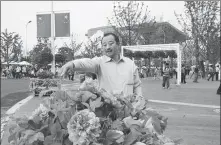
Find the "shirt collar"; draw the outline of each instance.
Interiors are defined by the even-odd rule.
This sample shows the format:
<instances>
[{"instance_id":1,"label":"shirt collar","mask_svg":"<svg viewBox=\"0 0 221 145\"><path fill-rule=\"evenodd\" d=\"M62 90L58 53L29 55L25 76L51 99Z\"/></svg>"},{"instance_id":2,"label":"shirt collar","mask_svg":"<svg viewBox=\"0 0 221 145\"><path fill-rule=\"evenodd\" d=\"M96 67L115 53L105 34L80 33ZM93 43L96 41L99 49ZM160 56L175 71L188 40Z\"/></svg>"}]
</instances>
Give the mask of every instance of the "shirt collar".
<instances>
[{"instance_id":1,"label":"shirt collar","mask_svg":"<svg viewBox=\"0 0 221 145\"><path fill-rule=\"evenodd\" d=\"M105 55L105 61L106 63L109 62L113 61L113 59ZM120 59L118 63L121 61L124 61L124 57L120 55Z\"/></svg>"}]
</instances>

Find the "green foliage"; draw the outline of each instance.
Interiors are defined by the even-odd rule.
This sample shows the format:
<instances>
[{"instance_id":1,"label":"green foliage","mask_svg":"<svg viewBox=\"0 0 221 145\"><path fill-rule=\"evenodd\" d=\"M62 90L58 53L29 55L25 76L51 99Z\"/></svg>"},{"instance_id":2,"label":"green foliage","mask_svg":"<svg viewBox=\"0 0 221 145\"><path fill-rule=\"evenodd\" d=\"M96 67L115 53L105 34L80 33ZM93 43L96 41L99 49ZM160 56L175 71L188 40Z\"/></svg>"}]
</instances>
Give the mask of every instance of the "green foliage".
<instances>
[{"instance_id":1,"label":"green foliage","mask_svg":"<svg viewBox=\"0 0 221 145\"><path fill-rule=\"evenodd\" d=\"M1 57L4 58L5 61L18 61L19 57L20 53L21 55L22 50L21 50L23 42L22 42L21 38L18 33L12 32L8 32L6 28L4 32L1 32L1 47L0 51L1 53Z\"/></svg>"},{"instance_id":2,"label":"green foliage","mask_svg":"<svg viewBox=\"0 0 221 145\"><path fill-rule=\"evenodd\" d=\"M30 57L33 64L37 64L39 68L40 67L46 66L53 60L53 56L50 47L49 49L50 43L48 41L50 40L47 38L38 38L38 43L33 49L30 53Z\"/></svg>"},{"instance_id":3,"label":"green foliage","mask_svg":"<svg viewBox=\"0 0 221 145\"><path fill-rule=\"evenodd\" d=\"M140 35L139 30L141 28L145 25L143 24L151 24L154 20L154 18L150 18L149 16L148 7L144 5L144 3L143 2L131 1L126 2L120 1L116 2L114 2L113 13L113 14L112 18L108 18L108 21L118 35L121 37L122 41L122 45L136 45L137 41L143 42L144 41L145 41L143 37Z\"/></svg>"},{"instance_id":4,"label":"green foliage","mask_svg":"<svg viewBox=\"0 0 221 145\"><path fill-rule=\"evenodd\" d=\"M65 58L65 60L66 62L74 59L74 54L72 50L73 49L71 49L68 47L62 47L58 49L58 53L64 56Z\"/></svg>"},{"instance_id":5,"label":"green foliage","mask_svg":"<svg viewBox=\"0 0 221 145\"><path fill-rule=\"evenodd\" d=\"M220 6L218 1L186 1L184 7L185 5L185 10L184 14L179 15L175 13L176 16L178 21L182 27L185 33L189 34L189 35L194 42L194 46L196 61L198 65L199 63L199 56L203 56L204 60L208 60L213 61L209 59L216 57L219 61L219 57L218 59L213 52L217 51L217 48L221 48L219 46L215 47L211 47L211 45L214 41L216 36L220 35L220 18L219 20L220 14Z\"/></svg>"},{"instance_id":6,"label":"green foliage","mask_svg":"<svg viewBox=\"0 0 221 145\"><path fill-rule=\"evenodd\" d=\"M65 58L65 62L67 62L75 59L75 55L81 48L83 43L77 43L76 37L75 39L73 35L75 34L72 34L71 37L71 43L69 44L65 43L63 46L58 49L58 53L64 56Z\"/></svg>"},{"instance_id":7,"label":"green foliage","mask_svg":"<svg viewBox=\"0 0 221 145\"><path fill-rule=\"evenodd\" d=\"M85 58L92 58L96 56L98 56L96 57L102 56L103 51L102 50L101 46L99 46L100 44L100 40L96 40L94 41L89 38L87 39L89 40L88 44L85 44L84 51L81 52L81 55Z\"/></svg>"},{"instance_id":8,"label":"green foliage","mask_svg":"<svg viewBox=\"0 0 221 145\"><path fill-rule=\"evenodd\" d=\"M65 56L59 53L57 54L55 54L55 62L58 63L62 63L62 65L65 61Z\"/></svg>"},{"instance_id":9,"label":"green foliage","mask_svg":"<svg viewBox=\"0 0 221 145\"><path fill-rule=\"evenodd\" d=\"M99 145L103 144L108 145L134 145L138 142L155 145L162 145L166 143L174 143L173 141L167 138L162 134L167 124L167 119L152 109L144 107L140 108L141 104L144 100L139 100L139 97L133 95L123 98L122 94L114 94L98 88L96 82L88 82L79 88L84 92L77 95L69 96L66 91L58 90L51 95L51 97L45 98L41 105L33 113L30 118L20 118L16 119L16 125L10 125L9 128L10 135L8 139L10 143L14 142L16 145L19 141L25 145L36 143L38 145L70 145L75 144L74 140L80 138L82 132L86 132L86 136L92 135L95 132L89 132L88 135L86 130L82 130L73 136L75 128L82 128L86 127L88 129L93 128L93 120L89 120L90 124L79 116L74 116L76 113L80 114L81 110L90 113L90 116L96 115L99 119L98 130L102 132L95 138L95 142L89 142L88 144L94 144ZM73 143L68 139L71 135ZM77 118L73 121L73 116ZM117 101L121 106L117 105ZM91 93L85 93L89 91ZM138 105L138 108L134 107ZM87 124L92 126L87 126Z\"/></svg>"}]
</instances>

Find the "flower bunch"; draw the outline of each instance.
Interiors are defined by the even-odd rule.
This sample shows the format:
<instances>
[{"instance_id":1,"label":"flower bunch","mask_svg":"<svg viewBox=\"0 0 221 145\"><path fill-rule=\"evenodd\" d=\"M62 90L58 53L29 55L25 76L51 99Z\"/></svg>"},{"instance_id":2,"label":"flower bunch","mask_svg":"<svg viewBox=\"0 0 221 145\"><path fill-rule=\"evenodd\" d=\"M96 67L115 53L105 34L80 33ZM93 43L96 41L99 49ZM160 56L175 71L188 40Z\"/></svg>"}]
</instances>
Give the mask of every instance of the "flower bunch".
<instances>
[{"instance_id":1,"label":"flower bunch","mask_svg":"<svg viewBox=\"0 0 221 145\"><path fill-rule=\"evenodd\" d=\"M90 79L86 79L81 85L79 88L79 90L84 91L90 91L92 93L98 93L100 89L98 83L98 81L96 80Z\"/></svg>"},{"instance_id":2,"label":"flower bunch","mask_svg":"<svg viewBox=\"0 0 221 145\"><path fill-rule=\"evenodd\" d=\"M97 141L97 137L99 137L101 132L100 127L100 123L99 119L94 113L89 111L88 109L85 109L78 112L74 115L72 117L68 123L67 126L68 131L69 135L69 140L73 142L73 145L81 145L83 144L88 145L92 142L96 142Z\"/></svg>"},{"instance_id":3,"label":"flower bunch","mask_svg":"<svg viewBox=\"0 0 221 145\"><path fill-rule=\"evenodd\" d=\"M40 106L32 112L32 115L28 118L31 119L32 119L36 117L37 116L39 116L42 120L48 117L48 115L49 109L47 108L42 104L40 104Z\"/></svg>"}]
</instances>

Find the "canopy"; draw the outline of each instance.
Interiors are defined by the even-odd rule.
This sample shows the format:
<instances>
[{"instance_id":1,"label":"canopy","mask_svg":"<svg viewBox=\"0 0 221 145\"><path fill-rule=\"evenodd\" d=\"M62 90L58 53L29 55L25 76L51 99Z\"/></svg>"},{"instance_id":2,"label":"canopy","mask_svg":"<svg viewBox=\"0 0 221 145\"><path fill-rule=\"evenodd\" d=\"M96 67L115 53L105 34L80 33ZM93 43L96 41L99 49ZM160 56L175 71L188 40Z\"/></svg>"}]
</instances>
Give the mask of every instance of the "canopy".
<instances>
[{"instance_id":1,"label":"canopy","mask_svg":"<svg viewBox=\"0 0 221 145\"><path fill-rule=\"evenodd\" d=\"M23 61L19 63L19 65L30 66L32 66L32 64L30 64L30 63L26 61Z\"/></svg>"},{"instance_id":2,"label":"canopy","mask_svg":"<svg viewBox=\"0 0 221 145\"><path fill-rule=\"evenodd\" d=\"M50 66L52 66L52 63L47 64ZM58 64L55 65L58 66Z\"/></svg>"},{"instance_id":3,"label":"canopy","mask_svg":"<svg viewBox=\"0 0 221 145\"><path fill-rule=\"evenodd\" d=\"M152 51L161 51L172 50L176 51L177 55L177 63L178 69L177 84L180 85L181 79L181 51L183 48L182 43L181 45L178 43L174 43L170 44L160 44L146 45L142 45L126 46L122 46L121 49L121 54L123 57L124 53L124 49L131 50L132 52L141 51L139 52ZM134 57L133 60L134 62Z\"/></svg>"},{"instance_id":4,"label":"canopy","mask_svg":"<svg viewBox=\"0 0 221 145\"><path fill-rule=\"evenodd\" d=\"M19 63L20 62L16 62L12 61L8 63L11 65L18 65ZM5 62L1 64L6 65L7 65L7 62Z\"/></svg>"}]
</instances>

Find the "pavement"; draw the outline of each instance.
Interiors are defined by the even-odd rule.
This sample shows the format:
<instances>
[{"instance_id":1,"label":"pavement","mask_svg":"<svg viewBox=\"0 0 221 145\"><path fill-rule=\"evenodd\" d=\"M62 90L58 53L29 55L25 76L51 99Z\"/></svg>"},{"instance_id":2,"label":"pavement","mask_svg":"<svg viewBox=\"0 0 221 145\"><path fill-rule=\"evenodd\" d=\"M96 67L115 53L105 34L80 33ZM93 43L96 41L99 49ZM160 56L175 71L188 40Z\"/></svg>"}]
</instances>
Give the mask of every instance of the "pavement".
<instances>
[{"instance_id":1,"label":"pavement","mask_svg":"<svg viewBox=\"0 0 221 145\"><path fill-rule=\"evenodd\" d=\"M169 118L167 128L164 134L172 139L183 139L183 144L188 145L220 145L220 96L215 93L220 83L219 81L208 82L207 80L200 79L198 83L193 83L191 79L187 79L187 84L182 84L178 86L174 84L175 80L171 80L171 89L167 90L161 88L161 80L154 80L151 78L146 79L142 79L142 88L144 96L149 100L148 105L158 111L163 115ZM33 97L13 113L13 116L18 117L24 115L29 115L37 108L42 100L37 97ZM7 139L8 131L7 133L7 126L3 137L2 144L7 145ZM70 81L66 81L67 84L70 83Z\"/></svg>"}]
</instances>

